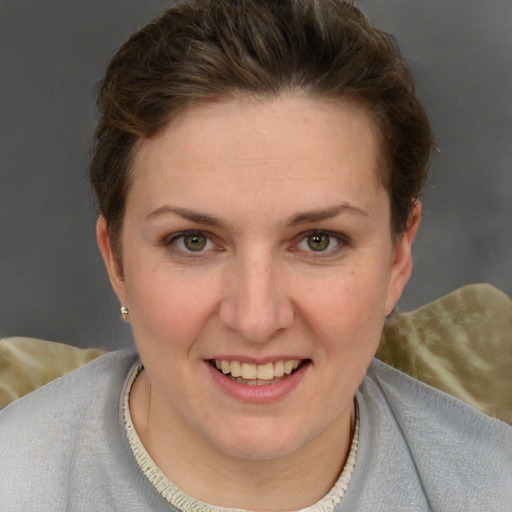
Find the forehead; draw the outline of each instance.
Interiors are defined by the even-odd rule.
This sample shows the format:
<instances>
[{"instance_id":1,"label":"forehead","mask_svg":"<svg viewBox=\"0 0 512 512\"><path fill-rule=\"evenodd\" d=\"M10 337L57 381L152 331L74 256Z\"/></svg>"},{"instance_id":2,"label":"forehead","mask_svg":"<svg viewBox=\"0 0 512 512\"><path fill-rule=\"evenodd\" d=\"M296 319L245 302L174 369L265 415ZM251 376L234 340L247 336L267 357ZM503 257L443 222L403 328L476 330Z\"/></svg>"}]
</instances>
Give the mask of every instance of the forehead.
<instances>
[{"instance_id":1,"label":"forehead","mask_svg":"<svg viewBox=\"0 0 512 512\"><path fill-rule=\"evenodd\" d=\"M365 196L361 193L366 189L376 191L381 185L378 131L369 113L357 102L334 102L313 98L281 96L270 100L258 100L246 97L194 105L184 110L155 138L142 141L134 155L133 180L130 188L127 207L133 195L153 203L179 198L192 199L194 193L198 201L205 202L213 192L219 197L231 194L243 195L253 200L260 195L263 208L266 193L270 201L292 195L299 197L332 196L335 203L337 193Z\"/></svg>"}]
</instances>

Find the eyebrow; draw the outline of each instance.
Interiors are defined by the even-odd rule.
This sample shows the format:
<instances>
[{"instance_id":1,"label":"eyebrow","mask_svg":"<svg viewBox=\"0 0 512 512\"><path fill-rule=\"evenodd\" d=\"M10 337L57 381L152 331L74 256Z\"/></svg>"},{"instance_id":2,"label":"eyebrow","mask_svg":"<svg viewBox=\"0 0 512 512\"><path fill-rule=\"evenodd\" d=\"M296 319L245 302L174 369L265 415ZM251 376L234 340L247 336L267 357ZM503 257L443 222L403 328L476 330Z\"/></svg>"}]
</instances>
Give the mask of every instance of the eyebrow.
<instances>
[{"instance_id":1,"label":"eyebrow","mask_svg":"<svg viewBox=\"0 0 512 512\"><path fill-rule=\"evenodd\" d=\"M292 227L302 224L313 223L334 218L345 213L357 215L365 217L369 215L362 209L348 203L343 203L333 207L297 213L286 223L286 227ZM164 205L151 212L146 216L146 220L159 217L171 213L198 224L222 228L226 225L220 220L207 214L185 208L176 207L169 205Z\"/></svg>"},{"instance_id":2,"label":"eyebrow","mask_svg":"<svg viewBox=\"0 0 512 512\"><path fill-rule=\"evenodd\" d=\"M225 225L218 219L206 214L185 208L175 207L169 205L165 205L158 208L147 215L146 220L165 215L170 213L175 214L187 220L189 220L195 223L216 227L222 227Z\"/></svg>"},{"instance_id":3,"label":"eyebrow","mask_svg":"<svg viewBox=\"0 0 512 512\"><path fill-rule=\"evenodd\" d=\"M288 227L309 223L313 223L334 218L345 213L367 217L368 213L362 209L348 203L343 203L339 205L329 208L309 211L296 214L286 223Z\"/></svg>"}]
</instances>

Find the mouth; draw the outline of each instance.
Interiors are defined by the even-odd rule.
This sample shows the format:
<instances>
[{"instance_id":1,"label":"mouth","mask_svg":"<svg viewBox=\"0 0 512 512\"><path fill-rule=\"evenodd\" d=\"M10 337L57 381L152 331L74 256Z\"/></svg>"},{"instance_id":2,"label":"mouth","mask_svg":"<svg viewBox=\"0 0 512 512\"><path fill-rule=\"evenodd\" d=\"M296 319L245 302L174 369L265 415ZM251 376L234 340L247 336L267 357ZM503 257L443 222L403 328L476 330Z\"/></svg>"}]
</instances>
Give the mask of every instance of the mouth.
<instances>
[{"instance_id":1,"label":"mouth","mask_svg":"<svg viewBox=\"0 0 512 512\"><path fill-rule=\"evenodd\" d=\"M285 360L281 360L264 364L257 364L235 361L212 359L208 361L211 366L228 378L238 383L250 386L262 386L274 384L285 380L305 365L310 363L310 359L298 360L300 359Z\"/></svg>"}]
</instances>

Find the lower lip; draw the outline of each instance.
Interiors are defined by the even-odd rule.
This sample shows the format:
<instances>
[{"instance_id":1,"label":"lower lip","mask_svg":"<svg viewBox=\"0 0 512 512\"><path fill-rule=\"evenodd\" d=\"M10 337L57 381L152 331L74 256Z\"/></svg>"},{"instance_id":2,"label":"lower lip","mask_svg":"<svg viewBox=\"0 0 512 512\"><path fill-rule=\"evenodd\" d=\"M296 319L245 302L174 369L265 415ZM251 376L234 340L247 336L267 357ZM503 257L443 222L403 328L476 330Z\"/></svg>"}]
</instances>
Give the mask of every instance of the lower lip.
<instances>
[{"instance_id":1,"label":"lower lip","mask_svg":"<svg viewBox=\"0 0 512 512\"><path fill-rule=\"evenodd\" d=\"M257 385L252 386L234 381L214 368L208 361L204 361L215 383L227 394L237 400L249 403L271 403L282 399L291 393L299 385L311 363L309 361L302 364L300 368L286 378L273 384Z\"/></svg>"}]
</instances>

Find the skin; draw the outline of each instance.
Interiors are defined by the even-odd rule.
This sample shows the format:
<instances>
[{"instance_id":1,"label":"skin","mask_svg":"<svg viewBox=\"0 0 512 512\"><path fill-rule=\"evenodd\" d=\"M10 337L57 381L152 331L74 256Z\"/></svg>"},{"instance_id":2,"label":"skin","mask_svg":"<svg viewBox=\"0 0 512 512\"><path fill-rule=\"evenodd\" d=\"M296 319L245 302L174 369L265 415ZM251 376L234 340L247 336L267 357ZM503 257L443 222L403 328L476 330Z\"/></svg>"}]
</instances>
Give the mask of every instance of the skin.
<instances>
[{"instance_id":1,"label":"skin","mask_svg":"<svg viewBox=\"0 0 512 512\"><path fill-rule=\"evenodd\" d=\"M118 299L129 309L134 338L145 368L134 384L130 398L130 408L137 432L153 460L174 483L191 495L214 505L262 510L293 510L311 505L327 493L340 474L350 446L353 397L378 346L383 323L402 293L411 271L411 245L420 220L419 202L411 214L408 231L394 241L391 235L389 197L379 178L379 137L369 114L357 103L334 103L312 98L283 96L270 100L239 98L193 106L178 115L157 138L142 141L134 159L134 179L128 195L122 234L122 268L112 250L104 218L98 218L97 239ZM225 391L207 360L218 358L256 362L295 359L308 360L296 384L283 395L265 402L240 399ZM204 250L192 252L184 244L183 231L208 235ZM326 250L312 250L312 231L330 242Z\"/></svg>"}]
</instances>

